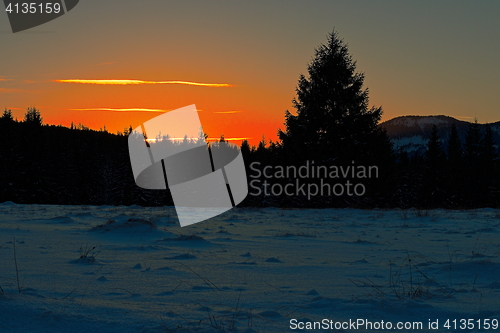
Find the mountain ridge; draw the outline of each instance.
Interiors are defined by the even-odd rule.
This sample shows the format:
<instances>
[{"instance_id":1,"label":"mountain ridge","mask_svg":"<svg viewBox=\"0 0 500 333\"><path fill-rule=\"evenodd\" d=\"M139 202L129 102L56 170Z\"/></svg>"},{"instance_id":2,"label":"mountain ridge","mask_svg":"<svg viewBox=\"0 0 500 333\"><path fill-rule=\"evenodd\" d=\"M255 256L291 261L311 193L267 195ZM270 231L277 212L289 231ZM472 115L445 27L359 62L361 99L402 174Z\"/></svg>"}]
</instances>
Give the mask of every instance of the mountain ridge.
<instances>
[{"instance_id":1,"label":"mountain ridge","mask_svg":"<svg viewBox=\"0 0 500 333\"><path fill-rule=\"evenodd\" d=\"M471 122L460 120L450 116L442 115L419 116L415 115L407 115L405 116L399 116L379 124L379 126L387 130L388 136L394 144L395 150L403 150L411 154L423 154L426 149L426 145L431 133L433 126L436 125L438 129L438 135L446 149L448 139L452 126L456 125L462 144L465 142L465 137ZM494 139L498 150L500 146L500 121L484 124L478 124L481 132L488 126L492 129L494 135Z\"/></svg>"}]
</instances>

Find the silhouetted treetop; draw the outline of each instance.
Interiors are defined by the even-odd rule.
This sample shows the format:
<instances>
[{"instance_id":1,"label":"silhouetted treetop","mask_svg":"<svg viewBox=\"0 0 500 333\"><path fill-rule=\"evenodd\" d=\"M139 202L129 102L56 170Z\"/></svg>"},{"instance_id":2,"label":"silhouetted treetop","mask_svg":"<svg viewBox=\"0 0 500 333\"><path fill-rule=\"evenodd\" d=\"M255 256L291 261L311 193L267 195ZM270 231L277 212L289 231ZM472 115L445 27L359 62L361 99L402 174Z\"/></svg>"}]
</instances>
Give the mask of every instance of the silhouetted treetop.
<instances>
[{"instance_id":1,"label":"silhouetted treetop","mask_svg":"<svg viewBox=\"0 0 500 333\"><path fill-rule=\"evenodd\" d=\"M470 123L465 139L464 152L466 158L469 163L477 160L479 156L481 151L480 147L481 141L481 137L480 128L476 118L475 123Z\"/></svg>"},{"instance_id":2,"label":"silhouetted treetop","mask_svg":"<svg viewBox=\"0 0 500 333\"><path fill-rule=\"evenodd\" d=\"M39 110L34 107L29 107L26 112L24 118L24 122L30 124L38 126L41 126L43 123L43 119Z\"/></svg>"},{"instance_id":3,"label":"silhouetted treetop","mask_svg":"<svg viewBox=\"0 0 500 333\"><path fill-rule=\"evenodd\" d=\"M14 121L13 114L12 116L12 111L9 109L4 109L4 110L1 117L0 118L6 121Z\"/></svg>"},{"instance_id":4,"label":"silhouetted treetop","mask_svg":"<svg viewBox=\"0 0 500 333\"><path fill-rule=\"evenodd\" d=\"M437 165L443 157L443 153L441 140L439 139L437 126L435 124L432 129L431 136L427 144L426 159L428 163L434 167L438 166Z\"/></svg>"},{"instance_id":5,"label":"silhouetted treetop","mask_svg":"<svg viewBox=\"0 0 500 333\"><path fill-rule=\"evenodd\" d=\"M451 131L449 135L447 153L448 161L453 164L457 164L460 163L462 156L462 146L458 132L458 130L455 124L453 124L451 128Z\"/></svg>"},{"instance_id":6,"label":"silhouetted treetop","mask_svg":"<svg viewBox=\"0 0 500 333\"><path fill-rule=\"evenodd\" d=\"M369 107L368 89L363 88L364 74L356 71L356 63L348 52L347 44L334 31L329 34L327 43L319 46L315 51L315 55L308 66L308 76L300 75L293 104L296 111L296 116L286 110L285 130L278 133L284 147L292 150L296 153L326 157L333 159L340 157L345 160L356 158L372 153L371 148L377 143L381 146L390 145L384 131L377 126L382 114L382 108ZM386 152L391 149L387 146Z\"/></svg>"}]
</instances>

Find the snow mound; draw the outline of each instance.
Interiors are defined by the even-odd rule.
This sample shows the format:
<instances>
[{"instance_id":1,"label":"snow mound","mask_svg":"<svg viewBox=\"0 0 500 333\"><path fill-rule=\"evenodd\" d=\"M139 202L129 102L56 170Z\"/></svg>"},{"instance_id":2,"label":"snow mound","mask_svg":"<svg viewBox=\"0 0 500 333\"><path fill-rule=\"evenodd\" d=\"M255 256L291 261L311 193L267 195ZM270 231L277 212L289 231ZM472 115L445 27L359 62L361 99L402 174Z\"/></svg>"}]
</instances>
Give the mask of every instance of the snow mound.
<instances>
[{"instance_id":1,"label":"snow mound","mask_svg":"<svg viewBox=\"0 0 500 333\"><path fill-rule=\"evenodd\" d=\"M64 216L60 216L56 217L53 218L49 219L48 218L49 223L55 223L62 224L73 223L76 221L71 218L72 217Z\"/></svg>"},{"instance_id":2,"label":"snow mound","mask_svg":"<svg viewBox=\"0 0 500 333\"><path fill-rule=\"evenodd\" d=\"M193 259L197 259L197 257L191 254L187 253L183 254L182 254L174 256L169 257L165 257L165 259L170 260L180 260Z\"/></svg>"},{"instance_id":3,"label":"snow mound","mask_svg":"<svg viewBox=\"0 0 500 333\"><path fill-rule=\"evenodd\" d=\"M268 258L264 261L266 262L279 263L283 263L280 259L273 257L269 257L271 258Z\"/></svg>"},{"instance_id":4,"label":"snow mound","mask_svg":"<svg viewBox=\"0 0 500 333\"><path fill-rule=\"evenodd\" d=\"M207 242L203 237L195 235L188 235L190 236L183 235L179 235L179 236L172 238L165 238L159 241L194 241Z\"/></svg>"},{"instance_id":5,"label":"snow mound","mask_svg":"<svg viewBox=\"0 0 500 333\"><path fill-rule=\"evenodd\" d=\"M105 232L117 230L131 230L140 232L141 231L149 231L158 228L154 223L147 219L134 217L124 216L119 216L113 219L109 219L106 223L95 226L90 229L90 231L98 231Z\"/></svg>"}]
</instances>

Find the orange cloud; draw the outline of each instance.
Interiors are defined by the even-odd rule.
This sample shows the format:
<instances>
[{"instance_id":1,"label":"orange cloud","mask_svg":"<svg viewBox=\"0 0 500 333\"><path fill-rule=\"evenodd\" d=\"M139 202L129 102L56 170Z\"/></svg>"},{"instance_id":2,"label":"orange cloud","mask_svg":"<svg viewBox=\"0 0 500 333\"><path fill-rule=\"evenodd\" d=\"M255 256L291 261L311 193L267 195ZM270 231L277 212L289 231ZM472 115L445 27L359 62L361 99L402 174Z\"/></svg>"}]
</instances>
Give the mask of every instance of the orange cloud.
<instances>
[{"instance_id":1,"label":"orange cloud","mask_svg":"<svg viewBox=\"0 0 500 333\"><path fill-rule=\"evenodd\" d=\"M0 88L0 93L4 93L19 92L23 90L16 89L12 89Z\"/></svg>"},{"instance_id":2,"label":"orange cloud","mask_svg":"<svg viewBox=\"0 0 500 333\"><path fill-rule=\"evenodd\" d=\"M213 113L222 114L227 114L240 113L244 111L221 111L219 112L215 112Z\"/></svg>"},{"instance_id":3,"label":"orange cloud","mask_svg":"<svg viewBox=\"0 0 500 333\"><path fill-rule=\"evenodd\" d=\"M119 108L79 108L77 109L69 109L67 110L74 111L102 111L123 112L166 112L171 110L163 109L158 109L138 108L127 108L123 109Z\"/></svg>"},{"instance_id":4,"label":"orange cloud","mask_svg":"<svg viewBox=\"0 0 500 333\"><path fill-rule=\"evenodd\" d=\"M110 80L104 79L94 80L72 79L65 80L53 80L53 82L66 83L92 84L103 85L130 85L153 84L176 84L197 86L212 87L232 87L233 85L222 83L224 84L212 83L202 83L187 81L154 81L132 80Z\"/></svg>"}]
</instances>

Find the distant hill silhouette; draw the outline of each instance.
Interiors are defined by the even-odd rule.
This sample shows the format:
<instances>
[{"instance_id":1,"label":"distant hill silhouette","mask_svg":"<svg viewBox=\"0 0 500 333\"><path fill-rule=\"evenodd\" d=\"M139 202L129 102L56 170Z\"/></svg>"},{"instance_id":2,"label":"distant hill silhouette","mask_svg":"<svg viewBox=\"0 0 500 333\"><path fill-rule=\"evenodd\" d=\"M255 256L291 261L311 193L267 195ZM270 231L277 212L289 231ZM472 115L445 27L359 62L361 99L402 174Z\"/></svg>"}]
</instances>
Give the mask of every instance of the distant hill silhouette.
<instances>
[{"instance_id":1,"label":"distant hill silhouette","mask_svg":"<svg viewBox=\"0 0 500 333\"><path fill-rule=\"evenodd\" d=\"M436 125L438 129L438 135L442 142L444 147L447 148L447 141L453 124L456 126L462 143L464 143L466 134L470 124L470 122L458 120L452 117L443 115L431 116L413 116L400 116L384 122L379 125L387 130L388 135L394 144L394 150L402 149L411 154L424 154L426 150L426 145L431 135L433 126ZM479 124L480 129L483 133L486 126L490 126L493 132L497 150L500 148L500 121L489 124Z\"/></svg>"}]
</instances>

